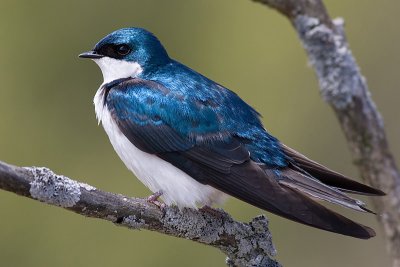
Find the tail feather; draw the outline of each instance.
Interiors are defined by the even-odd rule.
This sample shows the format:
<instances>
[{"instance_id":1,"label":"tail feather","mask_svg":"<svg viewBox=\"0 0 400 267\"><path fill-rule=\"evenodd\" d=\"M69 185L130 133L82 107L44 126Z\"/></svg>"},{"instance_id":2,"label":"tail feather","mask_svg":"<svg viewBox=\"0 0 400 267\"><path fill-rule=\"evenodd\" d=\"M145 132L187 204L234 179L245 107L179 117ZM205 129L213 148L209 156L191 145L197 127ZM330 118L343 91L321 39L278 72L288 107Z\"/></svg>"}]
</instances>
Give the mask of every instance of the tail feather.
<instances>
[{"instance_id":1,"label":"tail feather","mask_svg":"<svg viewBox=\"0 0 400 267\"><path fill-rule=\"evenodd\" d=\"M353 221L323 206L318 203L308 199L308 198L303 195L305 203L310 206L314 216L319 217L318 220L312 221L311 225L307 221L298 220L297 218L291 219L293 220L313 227L328 231L358 238L363 239L368 239L376 235L375 231L369 227ZM297 194L301 195L302 194L293 189L289 189L293 191L293 194Z\"/></svg>"},{"instance_id":2,"label":"tail feather","mask_svg":"<svg viewBox=\"0 0 400 267\"><path fill-rule=\"evenodd\" d=\"M310 159L298 152L291 148L290 148L283 144L281 144L282 148L287 156L291 159L293 164L293 168L297 169L301 172L313 177L323 183L329 186L334 187L342 191L347 192L358 194L367 195L371 195L382 196L386 194L383 191L363 184L353 180L320 164Z\"/></svg>"},{"instance_id":3,"label":"tail feather","mask_svg":"<svg viewBox=\"0 0 400 267\"><path fill-rule=\"evenodd\" d=\"M295 189L302 193L306 194L312 197L317 199L322 200L348 208L359 211L364 212L372 212L365 207L365 203L359 200L350 197L341 191L335 188L328 186L324 184L320 181L312 177L306 175L297 171L290 169L286 169L281 172L281 177L278 181L281 185Z\"/></svg>"},{"instance_id":4,"label":"tail feather","mask_svg":"<svg viewBox=\"0 0 400 267\"><path fill-rule=\"evenodd\" d=\"M232 166L231 171L227 176L222 179L216 177L216 173L212 172L209 173L210 185L226 193L255 206L291 220L320 229L336 233L363 239L367 239L375 236L374 230L366 226L357 223L335 212L330 210L312 199L302 192L295 188L277 182L283 177L274 169L270 169L266 166L257 164L251 161L249 161L240 165Z\"/></svg>"}]
</instances>

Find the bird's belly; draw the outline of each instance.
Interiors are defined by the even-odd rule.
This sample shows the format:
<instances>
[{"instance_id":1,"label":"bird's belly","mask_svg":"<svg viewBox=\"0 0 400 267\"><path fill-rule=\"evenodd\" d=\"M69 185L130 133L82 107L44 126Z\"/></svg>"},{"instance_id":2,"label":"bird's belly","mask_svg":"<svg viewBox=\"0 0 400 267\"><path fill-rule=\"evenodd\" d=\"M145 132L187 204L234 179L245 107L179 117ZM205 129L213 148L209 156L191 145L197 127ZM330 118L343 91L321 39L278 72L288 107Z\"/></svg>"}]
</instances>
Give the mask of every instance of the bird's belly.
<instances>
[{"instance_id":1,"label":"bird's belly","mask_svg":"<svg viewBox=\"0 0 400 267\"><path fill-rule=\"evenodd\" d=\"M137 177L144 184L153 192L162 191L163 193L162 198L167 205L174 204L181 208L186 207L196 208L197 206L210 205L222 202L225 198L225 194L210 186L202 184L198 182L187 174L166 161L154 155L142 151L133 145L120 130L115 122L112 118L108 108L104 106L101 118L102 124L114 148L119 156L125 164Z\"/></svg>"}]
</instances>

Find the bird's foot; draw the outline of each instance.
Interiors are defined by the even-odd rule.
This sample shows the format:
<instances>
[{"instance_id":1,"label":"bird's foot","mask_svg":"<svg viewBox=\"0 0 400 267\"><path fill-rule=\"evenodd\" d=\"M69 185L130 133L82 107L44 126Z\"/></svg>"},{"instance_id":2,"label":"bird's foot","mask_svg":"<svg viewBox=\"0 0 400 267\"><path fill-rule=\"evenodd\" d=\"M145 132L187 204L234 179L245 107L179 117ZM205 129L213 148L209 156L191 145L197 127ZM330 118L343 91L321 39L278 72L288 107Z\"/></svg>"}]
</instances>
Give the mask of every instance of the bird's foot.
<instances>
[{"instance_id":1,"label":"bird's foot","mask_svg":"<svg viewBox=\"0 0 400 267\"><path fill-rule=\"evenodd\" d=\"M159 202L159 198L163 193L162 191L158 191L147 197L147 201L157 206L162 210L166 207L166 204L160 201Z\"/></svg>"}]
</instances>

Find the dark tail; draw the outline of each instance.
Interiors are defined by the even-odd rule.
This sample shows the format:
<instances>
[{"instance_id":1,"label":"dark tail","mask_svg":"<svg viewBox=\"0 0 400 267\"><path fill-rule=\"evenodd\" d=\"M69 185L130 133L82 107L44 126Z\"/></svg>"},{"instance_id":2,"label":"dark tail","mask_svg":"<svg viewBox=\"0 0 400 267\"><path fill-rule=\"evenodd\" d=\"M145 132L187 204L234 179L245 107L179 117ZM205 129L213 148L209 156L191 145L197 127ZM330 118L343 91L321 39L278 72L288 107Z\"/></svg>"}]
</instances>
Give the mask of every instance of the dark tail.
<instances>
[{"instance_id":1,"label":"dark tail","mask_svg":"<svg viewBox=\"0 0 400 267\"><path fill-rule=\"evenodd\" d=\"M293 162L293 168L308 174L313 177L317 179L323 183L329 186L334 187L342 191L358 194L382 196L386 194L380 190L363 184L353 180L318 163L310 159L298 152L282 144L281 144L283 149L285 153Z\"/></svg>"},{"instance_id":2,"label":"dark tail","mask_svg":"<svg viewBox=\"0 0 400 267\"><path fill-rule=\"evenodd\" d=\"M264 166L260 166L253 162L249 162L239 165L233 166L228 176L223 179L212 179L213 173L209 173L212 181L211 185L224 192L255 206L291 220L320 229L340 234L363 239L367 239L375 236L374 230L366 226L357 223L335 212L328 209L312 199L307 195L294 188L285 185L278 182L282 176L278 175L275 170L269 169Z\"/></svg>"}]
</instances>

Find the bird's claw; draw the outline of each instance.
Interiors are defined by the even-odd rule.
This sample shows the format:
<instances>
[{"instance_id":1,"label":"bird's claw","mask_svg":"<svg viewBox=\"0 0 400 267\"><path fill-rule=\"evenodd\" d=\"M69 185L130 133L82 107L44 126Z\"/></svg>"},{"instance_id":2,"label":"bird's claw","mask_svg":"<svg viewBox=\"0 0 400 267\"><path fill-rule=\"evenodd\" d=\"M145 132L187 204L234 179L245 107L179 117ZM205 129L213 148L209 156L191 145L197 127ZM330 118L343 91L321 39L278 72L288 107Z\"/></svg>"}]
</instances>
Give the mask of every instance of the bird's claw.
<instances>
[{"instance_id":1,"label":"bird's claw","mask_svg":"<svg viewBox=\"0 0 400 267\"><path fill-rule=\"evenodd\" d=\"M158 191L147 197L147 202L151 203L155 205L161 209L162 211L166 206L166 204L158 200L159 198L163 193L162 191Z\"/></svg>"}]
</instances>

